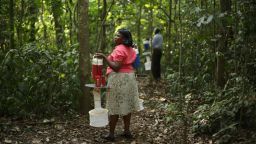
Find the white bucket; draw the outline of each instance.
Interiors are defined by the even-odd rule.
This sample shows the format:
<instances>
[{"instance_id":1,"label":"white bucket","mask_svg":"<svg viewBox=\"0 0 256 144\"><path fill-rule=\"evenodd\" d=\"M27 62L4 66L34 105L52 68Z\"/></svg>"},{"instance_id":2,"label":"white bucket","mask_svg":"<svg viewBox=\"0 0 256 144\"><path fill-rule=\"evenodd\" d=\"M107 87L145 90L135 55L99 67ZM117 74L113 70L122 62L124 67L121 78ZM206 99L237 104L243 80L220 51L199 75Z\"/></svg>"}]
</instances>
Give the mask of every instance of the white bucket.
<instances>
[{"instance_id":1,"label":"white bucket","mask_svg":"<svg viewBox=\"0 0 256 144\"><path fill-rule=\"evenodd\" d=\"M143 110L144 108L143 104L144 100L143 99L139 99L139 111Z\"/></svg>"},{"instance_id":2,"label":"white bucket","mask_svg":"<svg viewBox=\"0 0 256 144\"><path fill-rule=\"evenodd\" d=\"M145 55L151 55L151 52L145 52L141 54L143 55L147 56Z\"/></svg>"},{"instance_id":3,"label":"white bucket","mask_svg":"<svg viewBox=\"0 0 256 144\"><path fill-rule=\"evenodd\" d=\"M150 56L146 56L146 62L150 62Z\"/></svg>"},{"instance_id":4,"label":"white bucket","mask_svg":"<svg viewBox=\"0 0 256 144\"><path fill-rule=\"evenodd\" d=\"M150 61L148 62L147 62L143 65L145 65L145 70L148 71L146 70L151 70L151 61Z\"/></svg>"},{"instance_id":5,"label":"white bucket","mask_svg":"<svg viewBox=\"0 0 256 144\"><path fill-rule=\"evenodd\" d=\"M96 108L98 109L94 109L90 111L89 112L90 125L94 127L103 127L107 125L108 125L108 110L106 109L100 108Z\"/></svg>"},{"instance_id":6,"label":"white bucket","mask_svg":"<svg viewBox=\"0 0 256 144\"><path fill-rule=\"evenodd\" d=\"M93 56L92 63L94 65L103 65L103 59L99 58L97 58Z\"/></svg>"}]
</instances>

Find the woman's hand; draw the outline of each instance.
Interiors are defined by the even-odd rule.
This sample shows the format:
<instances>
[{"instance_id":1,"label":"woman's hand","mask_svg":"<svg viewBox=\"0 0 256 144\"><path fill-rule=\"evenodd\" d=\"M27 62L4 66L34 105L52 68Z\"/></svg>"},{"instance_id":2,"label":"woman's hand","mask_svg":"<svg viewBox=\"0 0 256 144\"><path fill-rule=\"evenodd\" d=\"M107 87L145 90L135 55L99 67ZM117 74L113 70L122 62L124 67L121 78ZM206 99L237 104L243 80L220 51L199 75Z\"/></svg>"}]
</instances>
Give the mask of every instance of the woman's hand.
<instances>
[{"instance_id":1,"label":"woman's hand","mask_svg":"<svg viewBox=\"0 0 256 144\"><path fill-rule=\"evenodd\" d=\"M111 61L102 53L96 53L94 56L98 58L102 58L106 61L108 66L112 68L115 72L118 72L121 67L122 63L123 62Z\"/></svg>"}]
</instances>

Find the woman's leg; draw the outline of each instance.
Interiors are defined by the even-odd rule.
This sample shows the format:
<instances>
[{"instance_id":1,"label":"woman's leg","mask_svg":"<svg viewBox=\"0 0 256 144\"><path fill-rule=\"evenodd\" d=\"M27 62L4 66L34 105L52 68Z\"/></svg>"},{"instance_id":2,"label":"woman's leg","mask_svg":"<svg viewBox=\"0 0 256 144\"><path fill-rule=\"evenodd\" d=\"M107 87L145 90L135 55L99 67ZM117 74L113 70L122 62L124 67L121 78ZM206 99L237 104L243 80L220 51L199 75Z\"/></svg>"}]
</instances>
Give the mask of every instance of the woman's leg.
<instances>
[{"instance_id":1,"label":"woman's leg","mask_svg":"<svg viewBox=\"0 0 256 144\"><path fill-rule=\"evenodd\" d=\"M118 117L120 116L116 115L110 115L109 128L110 126L109 136L115 137L114 136L115 129L118 119Z\"/></svg>"},{"instance_id":2,"label":"woman's leg","mask_svg":"<svg viewBox=\"0 0 256 144\"><path fill-rule=\"evenodd\" d=\"M130 131L130 127L131 113L128 114L124 116L123 115L124 127L124 131L122 135L120 136L122 136L129 139L133 138L133 137Z\"/></svg>"},{"instance_id":3,"label":"woman's leg","mask_svg":"<svg viewBox=\"0 0 256 144\"><path fill-rule=\"evenodd\" d=\"M131 117L131 113L128 114L124 116L123 115L124 129L125 134L127 132L128 133L129 132L130 134L130 123Z\"/></svg>"}]
</instances>

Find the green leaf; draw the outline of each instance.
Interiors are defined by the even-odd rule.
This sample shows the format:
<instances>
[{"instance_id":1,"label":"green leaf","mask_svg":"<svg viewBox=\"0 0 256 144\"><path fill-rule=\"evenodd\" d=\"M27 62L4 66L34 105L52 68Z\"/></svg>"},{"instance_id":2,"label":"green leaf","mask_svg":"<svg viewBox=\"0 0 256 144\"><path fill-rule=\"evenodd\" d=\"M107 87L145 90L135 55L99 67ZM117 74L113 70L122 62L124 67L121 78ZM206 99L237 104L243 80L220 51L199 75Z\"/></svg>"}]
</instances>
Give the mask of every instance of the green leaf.
<instances>
[{"instance_id":1,"label":"green leaf","mask_svg":"<svg viewBox=\"0 0 256 144\"><path fill-rule=\"evenodd\" d=\"M146 8L150 8L150 4L146 4L144 5Z\"/></svg>"}]
</instances>

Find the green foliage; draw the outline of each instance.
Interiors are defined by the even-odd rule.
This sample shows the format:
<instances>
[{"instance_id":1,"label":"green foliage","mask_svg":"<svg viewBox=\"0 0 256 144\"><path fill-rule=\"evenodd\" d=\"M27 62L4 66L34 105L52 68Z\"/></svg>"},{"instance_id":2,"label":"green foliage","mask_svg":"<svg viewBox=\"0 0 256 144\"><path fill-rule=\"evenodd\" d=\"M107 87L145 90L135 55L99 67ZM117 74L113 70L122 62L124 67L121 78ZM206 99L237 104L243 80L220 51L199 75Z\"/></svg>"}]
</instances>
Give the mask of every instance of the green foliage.
<instances>
[{"instance_id":1,"label":"green foliage","mask_svg":"<svg viewBox=\"0 0 256 144\"><path fill-rule=\"evenodd\" d=\"M234 139L238 133L238 128L256 128L255 121L254 119L256 115L253 111L255 111L255 106L256 102L251 100L255 98L255 93L251 90L253 89L245 78L233 77L229 81L224 90L218 90L213 91L209 90L203 93L205 103L197 107L193 115L193 129L195 133L199 133L212 134L214 138L224 142L231 142L232 138ZM247 118L253 120L253 121L248 122ZM246 86L249 91L244 91Z\"/></svg>"},{"instance_id":2,"label":"green foliage","mask_svg":"<svg viewBox=\"0 0 256 144\"><path fill-rule=\"evenodd\" d=\"M226 13L221 13L218 9L218 3L214 9L212 2L202 3L200 7L193 2L188 2L192 5L181 4L180 16L181 20L176 19L177 31L173 31L172 36L173 41L172 58L172 65L167 67L166 75L170 83L170 92L171 98L178 98L179 103L170 104L169 114L166 118L172 122L182 119L190 123L194 134L199 135L205 134L213 138L216 143L233 143L237 140L240 130L245 129L248 131L255 131L256 127L255 98L255 73L256 67L255 62L256 46L252 38L255 38L255 22L250 21L255 18L255 4L250 0L245 1L237 1L237 3L233 3L232 11L229 15ZM215 83L216 59L220 55L225 57L225 81L226 83L224 88L218 88ZM219 48L219 41L226 37L221 36L221 31L233 29L229 32L230 37L227 41L226 51L220 53L216 50ZM191 92L191 99L187 101L186 96ZM227 27L223 28L222 21L225 20ZM242 4L243 8L235 7Z\"/></svg>"},{"instance_id":3,"label":"green foliage","mask_svg":"<svg viewBox=\"0 0 256 144\"><path fill-rule=\"evenodd\" d=\"M256 104L255 100L256 96L255 90L248 79L244 75L244 77L237 76L235 73L231 75L223 90L214 87L214 83L206 84L210 82L206 79L203 79L204 75L199 75L195 77L185 77L185 82L180 85L178 73L174 73L167 76L171 85L170 88L171 94L177 97L178 101L174 103L170 103L168 106L169 113L166 117L167 122L173 123L179 121L186 121L191 123L191 128L193 132L196 136L204 134L212 136L215 141L219 143L233 143L236 139L239 134L239 130L244 129L256 130L256 114L255 112L256 108ZM179 96L180 92L185 93L189 93L184 96Z\"/></svg>"},{"instance_id":4,"label":"green foliage","mask_svg":"<svg viewBox=\"0 0 256 144\"><path fill-rule=\"evenodd\" d=\"M54 51L50 49L45 49L43 44L30 43L18 50L14 49L9 50L5 55L1 54L1 64L0 73L1 77L0 84L0 90L1 94L0 103L0 115L20 115L41 114L39 115L48 114L53 114L57 112L63 112L75 107L77 98L80 94L79 80L77 76L78 62L78 54L75 48L68 51Z\"/></svg>"}]
</instances>

